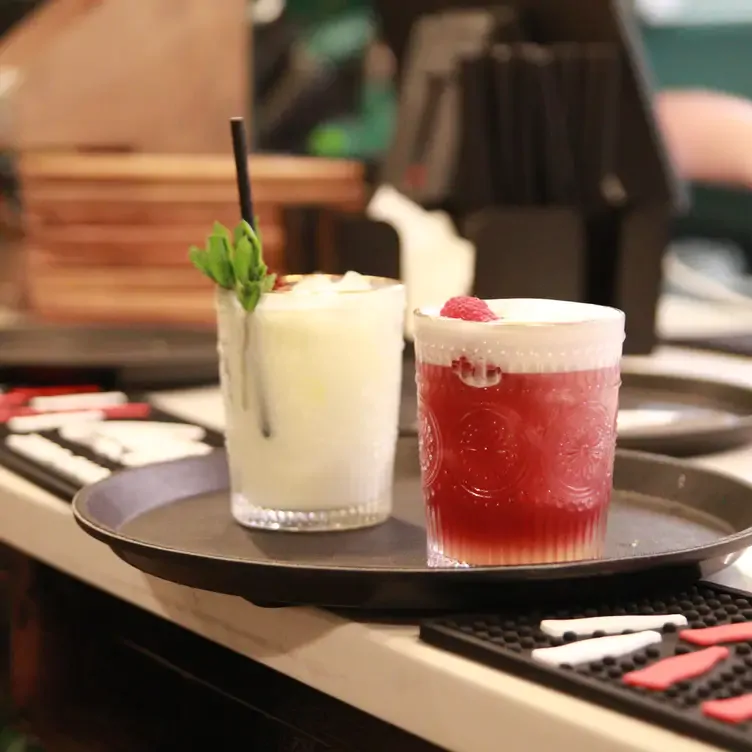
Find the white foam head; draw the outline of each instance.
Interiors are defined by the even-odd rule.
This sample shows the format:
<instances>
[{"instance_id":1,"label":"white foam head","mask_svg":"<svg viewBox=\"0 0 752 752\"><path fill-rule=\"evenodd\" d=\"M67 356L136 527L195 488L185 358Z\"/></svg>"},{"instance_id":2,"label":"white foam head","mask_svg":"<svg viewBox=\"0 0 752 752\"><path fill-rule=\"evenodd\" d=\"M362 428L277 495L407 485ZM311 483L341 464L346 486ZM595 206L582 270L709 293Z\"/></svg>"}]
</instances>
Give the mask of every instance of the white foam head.
<instances>
[{"instance_id":1,"label":"white foam head","mask_svg":"<svg viewBox=\"0 0 752 752\"><path fill-rule=\"evenodd\" d=\"M283 278L292 282L290 290L275 291L263 296L257 310L262 317L271 312L310 310L336 310L361 308L367 305L379 307L384 299L389 300L404 297L404 286L396 280L373 277L350 271L341 276L315 274ZM232 294L224 298L235 299Z\"/></svg>"},{"instance_id":2,"label":"white foam head","mask_svg":"<svg viewBox=\"0 0 752 752\"><path fill-rule=\"evenodd\" d=\"M416 356L420 362L449 366L461 356L500 367L504 372L531 373L576 371L612 367L620 361L623 346L625 318L623 312L613 308L581 303L541 299L502 299L485 301L500 320L489 322L470 322L440 316L440 307L420 309L414 314Z\"/></svg>"}]
</instances>

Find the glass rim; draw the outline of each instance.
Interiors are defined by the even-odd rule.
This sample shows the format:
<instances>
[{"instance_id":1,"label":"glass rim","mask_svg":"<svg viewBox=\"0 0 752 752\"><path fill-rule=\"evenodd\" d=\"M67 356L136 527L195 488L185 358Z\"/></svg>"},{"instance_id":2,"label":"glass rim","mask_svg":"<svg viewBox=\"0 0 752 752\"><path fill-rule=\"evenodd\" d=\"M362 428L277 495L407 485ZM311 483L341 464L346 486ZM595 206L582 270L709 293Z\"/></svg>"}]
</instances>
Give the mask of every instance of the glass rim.
<instances>
[{"instance_id":1,"label":"glass rim","mask_svg":"<svg viewBox=\"0 0 752 752\"><path fill-rule=\"evenodd\" d=\"M614 323L625 320L624 312L614 307L597 304L536 298L498 298L483 301L493 309L493 303L540 303L549 305L553 303L563 306L583 309L583 313L589 310L593 315L584 315L577 318L562 320L558 320L554 318L533 320L500 318L492 321L467 321L462 319L440 316L440 306L424 306L413 309L413 315L418 319L434 322L441 326L471 328L571 328L600 323Z\"/></svg>"},{"instance_id":2,"label":"glass rim","mask_svg":"<svg viewBox=\"0 0 752 752\"><path fill-rule=\"evenodd\" d=\"M337 295L358 294L364 294L378 292L387 289L392 289L405 286L402 281L393 278L357 273L371 284L371 288L364 290L339 290L335 291ZM325 277L331 280L341 280L346 275L318 272L314 272L307 274L292 274L282 275L277 278L284 283L294 284L308 277L320 276ZM272 290L267 294L289 294L291 290Z\"/></svg>"}]
</instances>

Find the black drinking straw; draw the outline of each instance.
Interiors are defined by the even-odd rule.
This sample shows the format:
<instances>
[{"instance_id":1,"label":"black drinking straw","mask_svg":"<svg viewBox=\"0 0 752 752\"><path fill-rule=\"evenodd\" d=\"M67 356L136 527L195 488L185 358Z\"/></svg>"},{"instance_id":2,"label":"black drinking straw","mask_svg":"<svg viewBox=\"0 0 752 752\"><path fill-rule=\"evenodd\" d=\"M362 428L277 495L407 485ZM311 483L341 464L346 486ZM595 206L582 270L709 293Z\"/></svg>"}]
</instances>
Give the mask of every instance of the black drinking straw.
<instances>
[{"instance_id":1,"label":"black drinking straw","mask_svg":"<svg viewBox=\"0 0 752 752\"><path fill-rule=\"evenodd\" d=\"M240 209L242 219L248 222L255 231L255 224L250 179L248 165L248 151L245 125L242 117L233 117L230 121L238 190Z\"/></svg>"},{"instance_id":2,"label":"black drinking straw","mask_svg":"<svg viewBox=\"0 0 752 752\"><path fill-rule=\"evenodd\" d=\"M249 158L245 125L242 117L232 117L230 121L241 217L256 231L255 226L251 186L248 164ZM251 363L254 370L253 379L256 389L257 401L261 431L264 437L271 437L271 429L260 361L260 344L256 338L255 344L251 345ZM246 320L245 324L246 328L250 322Z\"/></svg>"}]
</instances>

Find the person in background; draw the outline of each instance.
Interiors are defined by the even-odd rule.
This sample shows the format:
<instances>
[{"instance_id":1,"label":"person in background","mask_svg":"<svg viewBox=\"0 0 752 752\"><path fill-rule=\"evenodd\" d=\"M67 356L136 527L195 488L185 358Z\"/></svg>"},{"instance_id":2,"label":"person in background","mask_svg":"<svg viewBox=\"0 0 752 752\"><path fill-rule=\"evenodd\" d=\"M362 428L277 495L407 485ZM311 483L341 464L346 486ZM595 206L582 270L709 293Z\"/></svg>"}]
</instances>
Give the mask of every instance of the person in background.
<instances>
[{"instance_id":1,"label":"person in background","mask_svg":"<svg viewBox=\"0 0 752 752\"><path fill-rule=\"evenodd\" d=\"M681 90L667 90L658 94L656 102L656 114L668 148L681 176L687 180L752 189L752 153L748 145L752 142L752 101L742 97L715 91L685 89ZM680 26L685 23L728 22L749 13L749 0L716 0L712 3L705 3L694 0L634 0L635 10L640 18L652 25Z\"/></svg>"},{"instance_id":2,"label":"person in background","mask_svg":"<svg viewBox=\"0 0 752 752\"><path fill-rule=\"evenodd\" d=\"M679 91L666 91L658 95L656 107L659 123L669 151L681 176L687 180L740 187L752 190L752 101L728 94L699 90L683 90Z\"/></svg>"}]
</instances>

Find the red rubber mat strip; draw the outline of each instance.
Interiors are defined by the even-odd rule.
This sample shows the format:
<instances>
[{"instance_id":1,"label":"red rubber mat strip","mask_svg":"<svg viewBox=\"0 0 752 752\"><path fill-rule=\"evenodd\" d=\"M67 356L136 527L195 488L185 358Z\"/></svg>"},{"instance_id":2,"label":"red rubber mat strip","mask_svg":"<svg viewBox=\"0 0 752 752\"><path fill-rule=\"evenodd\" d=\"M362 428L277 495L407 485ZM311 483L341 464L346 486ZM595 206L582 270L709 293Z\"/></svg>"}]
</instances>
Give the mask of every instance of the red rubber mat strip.
<instances>
[{"instance_id":1,"label":"red rubber mat strip","mask_svg":"<svg viewBox=\"0 0 752 752\"><path fill-rule=\"evenodd\" d=\"M708 671L717 663L728 657L730 651L724 647L711 647L704 650L694 652L665 659L646 668L628 673L623 676L623 680L626 684L656 690L665 690L680 681L694 678Z\"/></svg>"},{"instance_id":2,"label":"red rubber mat strip","mask_svg":"<svg viewBox=\"0 0 752 752\"><path fill-rule=\"evenodd\" d=\"M704 715L724 722L738 724L752 719L752 694L748 694L729 699L708 701L702 704L701 709Z\"/></svg>"},{"instance_id":3,"label":"red rubber mat strip","mask_svg":"<svg viewBox=\"0 0 752 752\"><path fill-rule=\"evenodd\" d=\"M744 622L711 627L702 629L682 630L679 635L681 639L696 645L705 646L717 645L722 643L752 640L752 622Z\"/></svg>"}]
</instances>

